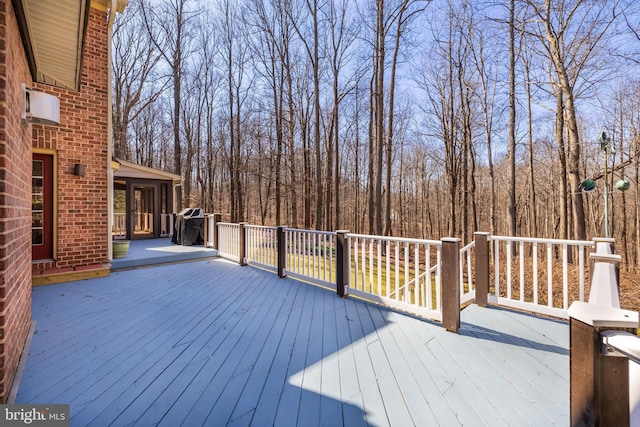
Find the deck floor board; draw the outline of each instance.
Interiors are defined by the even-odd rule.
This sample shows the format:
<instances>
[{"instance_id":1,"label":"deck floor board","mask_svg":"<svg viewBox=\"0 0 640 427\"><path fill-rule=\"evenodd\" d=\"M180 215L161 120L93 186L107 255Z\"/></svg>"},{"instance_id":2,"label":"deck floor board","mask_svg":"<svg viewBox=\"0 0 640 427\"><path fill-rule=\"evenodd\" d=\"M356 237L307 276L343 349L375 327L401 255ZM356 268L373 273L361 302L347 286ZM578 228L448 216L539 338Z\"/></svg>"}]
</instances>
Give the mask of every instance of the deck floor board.
<instances>
[{"instance_id":1,"label":"deck floor board","mask_svg":"<svg viewBox=\"0 0 640 427\"><path fill-rule=\"evenodd\" d=\"M328 425L396 426L415 425L566 425L568 421L568 323L494 307L482 308L472 305L461 311L462 327L458 334L448 332L435 322L419 319L350 297L342 300L334 292L255 268L242 267L219 258L182 264L166 265L112 273L109 277L33 288L33 317L37 324L15 403L70 403L72 425L164 425L297 426Z\"/></svg>"},{"instance_id":2,"label":"deck floor board","mask_svg":"<svg viewBox=\"0 0 640 427\"><path fill-rule=\"evenodd\" d=\"M345 307L342 311L337 310L340 314L341 318L338 319L336 332L338 351L340 383L340 400L342 403L342 419L344 425L353 426L362 426L366 425L366 418L360 409L364 407L364 403L361 391L356 359L354 350L352 344L350 326L355 320L350 317L349 310L353 305L352 299L344 299L339 302L340 307Z\"/></svg>"},{"instance_id":3,"label":"deck floor board","mask_svg":"<svg viewBox=\"0 0 640 427\"><path fill-rule=\"evenodd\" d=\"M130 418L126 419L126 412L120 415L116 422L125 425L131 422L135 422L142 417L146 420L154 424L159 422L175 400L176 396L182 394L189 384L203 369L207 360L207 355L211 354L221 346L220 340L212 339L206 334L202 333L188 345L183 353L169 367L173 372L158 379L140 396L136 400L139 405L129 407ZM229 330L227 335L219 334L222 338L230 343L230 347L235 348L245 335L250 334L250 331L240 327L241 317L237 317L238 322L234 324L229 324ZM268 310L261 310L256 313L256 318L262 314L266 314ZM147 403L156 397L151 406ZM222 329L226 329L224 324ZM235 361L239 359L229 359Z\"/></svg>"},{"instance_id":4,"label":"deck floor board","mask_svg":"<svg viewBox=\"0 0 640 427\"><path fill-rule=\"evenodd\" d=\"M292 304L290 313L283 310L283 315L287 316L287 321L283 330L282 339L279 345L260 395L253 418L253 422L257 425L267 425L273 422L277 412L279 400L278 398L286 384L287 377L287 373L291 359L291 350L295 344L295 337L301 320L302 310L307 292L308 287L299 287L295 288L295 298Z\"/></svg>"},{"instance_id":5,"label":"deck floor board","mask_svg":"<svg viewBox=\"0 0 640 427\"><path fill-rule=\"evenodd\" d=\"M435 425L439 423L445 425L455 425L457 421L448 404L438 389L429 372L430 365L424 365L422 358L418 356L413 346L416 338L411 334L412 329L404 324L404 316L393 313L387 319L388 324L386 329L388 332L379 334L389 341L384 346L393 364L393 368L397 373L399 382L409 385L414 390L406 394L405 398L416 425ZM423 403L427 400L427 406Z\"/></svg>"}]
</instances>

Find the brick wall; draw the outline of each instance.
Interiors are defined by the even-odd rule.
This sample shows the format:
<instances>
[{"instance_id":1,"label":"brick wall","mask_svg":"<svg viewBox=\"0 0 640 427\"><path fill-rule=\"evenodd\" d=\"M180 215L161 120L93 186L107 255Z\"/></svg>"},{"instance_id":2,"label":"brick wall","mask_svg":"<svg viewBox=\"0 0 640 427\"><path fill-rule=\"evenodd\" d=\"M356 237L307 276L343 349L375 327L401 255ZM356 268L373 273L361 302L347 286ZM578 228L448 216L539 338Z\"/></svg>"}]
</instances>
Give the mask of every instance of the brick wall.
<instances>
[{"instance_id":1,"label":"brick wall","mask_svg":"<svg viewBox=\"0 0 640 427\"><path fill-rule=\"evenodd\" d=\"M22 101L22 92L21 83L30 84L31 80L16 20L10 0L0 0L0 401L5 402L9 393L31 323L31 140L30 127L21 121Z\"/></svg>"},{"instance_id":2,"label":"brick wall","mask_svg":"<svg viewBox=\"0 0 640 427\"><path fill-rule=\"evenodd\" d=\"M60 89L32 83L11 0L0 0L0 403L6 402L15 376L31 323L31 292L32 274L71 270L81 270L100 267L107 262L107 50L106 12L91 8L83 64L82 84L79 92ZM55 262L31 264L31 177L33 148L53 150L56 154L57 185L57 250ZM61 126L30 125L22 121L22 82L31 88L58 96L61 102ZM74 163L86 164L85 177L76 177L73 173Z\"/></svg>"},{"instance_id":3,"label":"brick wall","mask_svg":"<svg viewBox=\"0 0 640 427\"><path fill-rule=\"evenodd\" d=\"M57 232L57 251L54 262L33 263L33 275L70 272L102 267L108 260L107 189L107 113L108 73L106 12L91 8L84 51L80 92L67 90L34 83L34 89L55 95L60 99L60 126L33 125L33 148L55 150L57 156ZM86 165L85 177L74 176L74 166L77 162Z\"/></svg>"}]
</instances>

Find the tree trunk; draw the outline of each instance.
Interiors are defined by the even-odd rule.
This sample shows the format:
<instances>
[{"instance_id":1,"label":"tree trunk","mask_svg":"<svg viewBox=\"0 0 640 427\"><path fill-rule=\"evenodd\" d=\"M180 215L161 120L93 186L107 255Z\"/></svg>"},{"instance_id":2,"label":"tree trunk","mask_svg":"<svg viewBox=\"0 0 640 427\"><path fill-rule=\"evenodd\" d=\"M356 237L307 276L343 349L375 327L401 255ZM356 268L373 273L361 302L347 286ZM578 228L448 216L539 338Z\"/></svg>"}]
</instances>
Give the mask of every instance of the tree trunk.
<instances>
[{"instance_id":1,"label":"tree trunk","mask_svg":"<svg viewBox=\"0 0 640 427\"><path fill-rule=\"evenodd\" d=\"M377 75L376 73L374 92L375 108L375 151L374 212L374 235L382 235L382 180L383 166L384 128L384 98L385 44L386 34L384 26L384 0L376 0L377 21L376 28L376 43L377 49L375 53Z\"/></svg>"},{"instance_id":2,"label":"tree trunk","mask_svg":"<svg viewBox=\"0 0 640 427\"><path fill-rule=\"evenodd\" d=\"M509 113L508 136L509 189L509 205L508 209L509 223L509 236L517 236L516 201L516 147L515 128L516 124L515 73L515 0L510 0L509 9Z\"/></svg>"},{"instance_id":3,"label":"tree trunk","mask_svg":"<svg viewBox=\"0 0 640 427\"><path fill-rule=\"evenodd\" d=\"M560 214L559 218L560 234L560 239L568 239L568 210L567 195L568 191L567 180L567 175L566 154L564 140L564 112L563 93L559 89L556 94L556 102L557 100L556 111L555 136L557 144L560 167L561 186L558 192L560 203Z\"/></svg>"},{"instance_id":4,"label":"tree trunk","mask_svg":"<svg viewBox=\"0 0 640 427\"><path fill-rule=\"evenodd\" d=\"M314 0L314 10L311 10L313 25L313 36L314 40L312 64L313 68L314 102L314 143L316 159L316 189L317 193L316 214L316 230L322 230L324 225L323 214L323 191L322 168L320 122L320 101L319 50L318 6L317 1Z\"/></svg>"},{"instance_id":5,"label":"tree trunk","mask_svg":"<svg viewBox=\"0 0 640 427\"><path fill-rule=\"evenodd\" d=\"M374 67L373 73L370 82L370 102L369 115L368 138L368 147L367 196L368 230L369 234L375 234L375 192L374 188L375 164L375 140L374 119L375 115L374 108L375 98L374 94L375 90L375 83L377 72L377 61L374 61L373 67Z\"/></svg>"},{"instance_id":6,"label":"tree trunk","mask_svg":"<svg viewBox=\"0 0 640 427\"><path fill-rule=\"evenodd\" d=\"M534 167L534 156L533 133L532 102L530 71L530 65L528 61L524 61L525 69L527 100L528 149L529 171L529 202L530 206L529 213L529 236L533 237L537 235L538 231L537 218L537 206Z\"/></svg>"}]
</instances>

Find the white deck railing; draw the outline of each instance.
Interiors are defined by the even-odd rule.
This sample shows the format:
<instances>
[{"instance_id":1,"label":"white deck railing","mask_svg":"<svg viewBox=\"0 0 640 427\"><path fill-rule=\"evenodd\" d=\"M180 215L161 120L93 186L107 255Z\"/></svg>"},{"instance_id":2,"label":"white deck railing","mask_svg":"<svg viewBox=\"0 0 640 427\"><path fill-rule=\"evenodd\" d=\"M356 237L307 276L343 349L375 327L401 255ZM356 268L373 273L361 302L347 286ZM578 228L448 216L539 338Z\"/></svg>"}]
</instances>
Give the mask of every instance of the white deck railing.
<instances>
[{"instance_id":1,"label":"white deck railing","mask_svg":"<svg viewBox=\"0 0 640 427\"><path fill-rule=\"evenodd\" d=\"M118 238L125 238L126 234L126 213L114 213L113 223L112 228L112 233L113 237Z\"/></svg>"},{"instance_id":2,"label":"white deck railing","mask_svg":"<svg viewBox=\"0 0 640 427\"><path fill-rule=\"evenodd\" d=\"M335 290L336 256L335 252L336 242L336 232L314 231L288 228L284 228L285 238L286 263L285 268L286 275L308 281Z\"/></svg>"},{"instance_id":3,"label":"white deck railing","mask_svg":"<svg viewBox=\"0 0 640 427\"><path fill-rule=\"evenodd\" d=\"M136 221L134 231L149 232L153 231L153 213L136 213L135 216Z\"/></svg>"},{"instance_id":4,"label":"white deck railing","mask_svg":"<svg viewBox=\"0 0 640 427\"><path fill-rule=\"evenodd\" d=\"M640 365L640 337L637 336L625 331L613 330L602 331L601 334L606 353L618 353L628 358L630 361ZM640 393L640 384L638 384L638 390Z\"/></svg>"},{"instance_id":5,"label":"white deck railing","mask_svg":"<svg viewBox=\"0 0 640 427\"><path fill-rule=\"evenodd\" d=\"M464 304L474 299L475 299L474 274L473 269L473 249L475 246L475 241L473 241L460 249L460 286L461 304Z\"/></svg>"},{"instance_id":6,"label":"white deck railing","mask_svg":"<svg viewBox=\"0 0 640 427\"><path fill-rule=\"evenodd\" d=\"M136 213L134 216L135 221L134 226L134 232L153 232L153 213ZM126 237L126 213L114 213L114 220L112 228L112 235L115 237ZM161 237L165 237L173 234L173 219L172 214L161 214Z\"/></svg>"},{"instance_id":7,"label":"white deck railing","mask_svg":"<svg viewBox=\"0 0 640 427\"><path fill-rule=\"evenodd\" d=\"M246 241L246 253L245 258L247 263L261 267L273 271L277 271L277 259L278 255L277 240L277 227L273 227L252 225L245 225Z\"/></svg>"},{"instance_id":8,"label":"white deck railing","mask_svg":"<svg viewBox=\"0 0 640 427\"><path fill-rule=\"evenodd\" d=\"M204 242L203 244L205 248L214 247L214 236L216 224L213 214L209 214L204 216L205 225L204 230L205 228Z\"/></svg>"},{"instance_id":9,"label":"white deck railing","mask_svg":"<svg viewBox=\"0 0 640 427\"><path fill-rule=\"evenodd\" d=\"M488 299L491 303L557 317L568 318L567 310L571 301L585 301L585 249L594 247L594 242L589 241L490 236L493 243L494 290ZM578 293L570 296L569 287L569 280L578 282ZM530 253L530 267L525 264L525 253ZM501 271L500 262L506 262L505 272ZM562 283L554 279L561 271ZM518 263L517 267L513 267L514 260ZM570 279L570 273L574 273Z\"/></svg>"},{"instance_id":10,"label":"white deck railing","mask_svg":"<svg viewBox=\"0 0 640 427\"><path fill-rule=\"evenodd\" d=\"M351 269L349 293L436 320L442 321L441 302L441 242L432 240L407 239L357 234L348 234Z\"/></svg>"},{"instance_id":11,"label":"white deck railing","mask_svg":"<svg viewBox=\"0 0 640 427\"><path fill-rule=\"evenodd\" d=\"M163 237L172 236L174 232L174 225L173 214L160 214L160 236Z\"/></svg>"},{"instance_id":12,"label":"white deck railing","mask_svg":"<svg viewBox=\"0 0 640 427\"><path fill-rule=\"evenodd\" d=\"M240 263L240 224L224 223L218 223L219 246L218 249L220 256Z\"/></svg>"},{"instance_id":13,"label":"white deck railing","mask_svg":"<svg viewBox=\"0 0 640 427\"><path fill-rule=\"evenodd\" d=\"M218 250L222 256L240 263L250 263L276 272L280 275L294 277L333 289L343 289L348 286L346 293L443 322L443 280L443 247L449 253L444 241L413 239L318 231L214 222L209 217L207 243L213 239L213 229L217 226ZM475 234L485 236L457 250L456 259L447 261L447 268L457 265L458 271L454 273L460 296L460 303L464 305L478 297L479 288L485 297L480 304L488 303L566 319L568 306L574 301L584 301L586 297L586 252L596 244L591 241L567 240L493 236L482 233ZM345 245L344 271L338 280L337 261L338 237ZM478 266L480 252L482 260Z\"/></svg>"}]
</instances>

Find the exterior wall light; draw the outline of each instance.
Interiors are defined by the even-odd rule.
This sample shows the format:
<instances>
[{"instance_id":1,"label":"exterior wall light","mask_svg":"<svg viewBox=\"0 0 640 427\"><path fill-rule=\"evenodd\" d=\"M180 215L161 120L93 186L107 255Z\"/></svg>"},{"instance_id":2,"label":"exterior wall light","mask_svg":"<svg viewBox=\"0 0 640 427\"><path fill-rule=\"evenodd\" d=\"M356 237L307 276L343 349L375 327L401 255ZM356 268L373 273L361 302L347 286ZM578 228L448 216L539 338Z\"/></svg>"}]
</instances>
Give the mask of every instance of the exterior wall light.
<instances>
[{"instance_id":1,"label":"exterior wall light","mask_svg":"<svg viewBox=\"0 0 640 427\"><path fill-rule=\"evenodd\" d=\"M74 166L74 175L76 176L83 177L85 176L85 172L86 166L85 164L76 163Z\"/></svg>"},{"instance_id":2,"label":"exterior wall light","mask_svg":"<svg viewBox=\"0 0 640 427\"><path fill-rule=\"evenodd\" d=\"M26 122L38 123L45 125L59 125L60 121L60 101L58 97L48 94L27 88L25 84L22 84L23 96L23 100L22 119Z\"/></svg>"}]
</instances>

